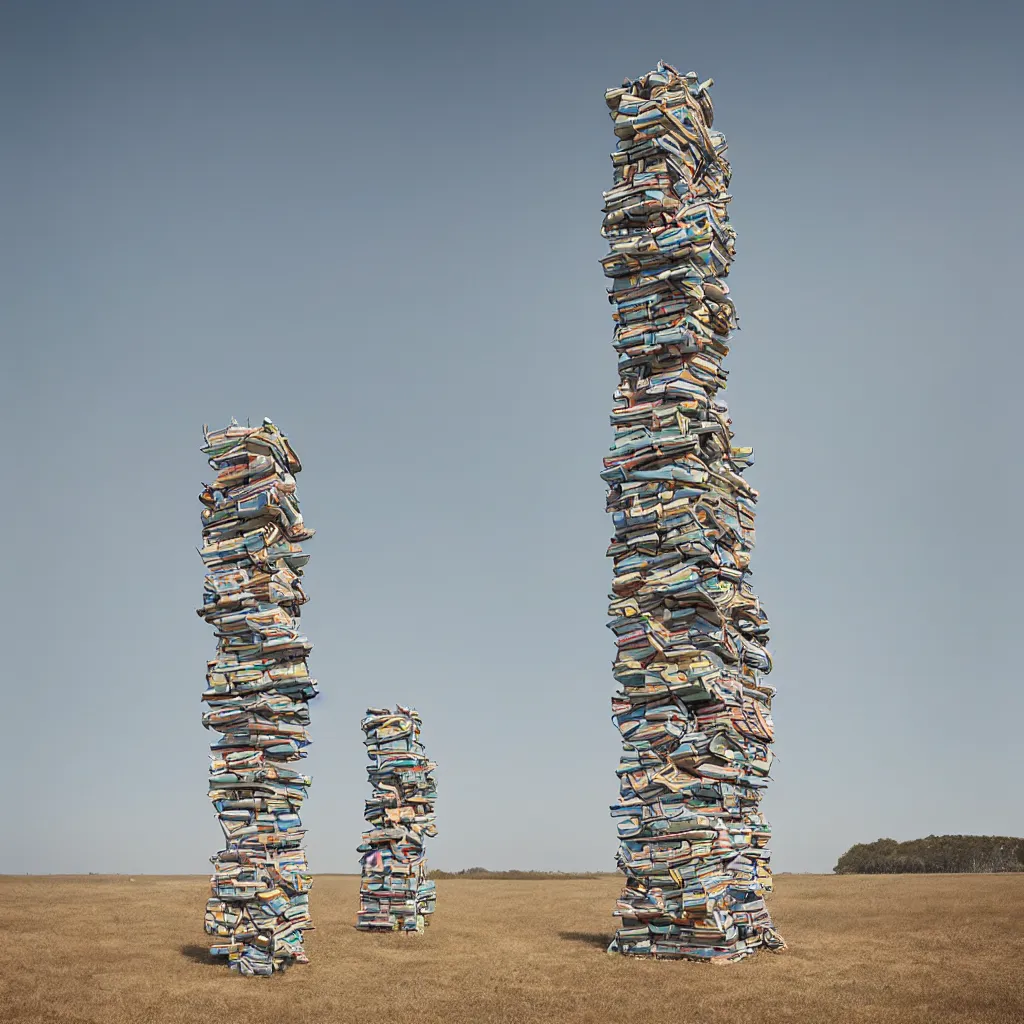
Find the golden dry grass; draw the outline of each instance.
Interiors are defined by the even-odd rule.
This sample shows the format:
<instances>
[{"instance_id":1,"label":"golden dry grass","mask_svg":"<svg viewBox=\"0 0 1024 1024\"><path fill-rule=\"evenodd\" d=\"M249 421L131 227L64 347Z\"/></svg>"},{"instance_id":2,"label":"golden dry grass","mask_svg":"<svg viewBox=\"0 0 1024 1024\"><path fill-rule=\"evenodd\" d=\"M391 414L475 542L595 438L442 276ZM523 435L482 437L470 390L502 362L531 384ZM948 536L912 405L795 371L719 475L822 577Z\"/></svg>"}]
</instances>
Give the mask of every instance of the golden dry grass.
<instances>
[{"instance_id":1,"label":"golden dry grass","mask_svg":"<svg viewBox=\"0 0 1024 1024\"><path fill-rule=\"evenodd\" d=\"M200 877L0 877L0 921L7 944L0 973L0 1021L56 1024L331 1024L336 1021L381 1024L471 1024L529 1022L648 1024L883 1022L887 1024L1024 1021L1024 874L975 876L780 876L770 906L791 950L719 968L701 964L639 961L603 953L614 925L610 913L619 885L617 877L567 881L441 880L434 924L424 936L366 935L353 930L358 879L348 876L319 876L311 898L317 930L307 935L312 963L271 979L241 978L207 959L201 921L207 883Z\"/></svg>"}]
</instances>

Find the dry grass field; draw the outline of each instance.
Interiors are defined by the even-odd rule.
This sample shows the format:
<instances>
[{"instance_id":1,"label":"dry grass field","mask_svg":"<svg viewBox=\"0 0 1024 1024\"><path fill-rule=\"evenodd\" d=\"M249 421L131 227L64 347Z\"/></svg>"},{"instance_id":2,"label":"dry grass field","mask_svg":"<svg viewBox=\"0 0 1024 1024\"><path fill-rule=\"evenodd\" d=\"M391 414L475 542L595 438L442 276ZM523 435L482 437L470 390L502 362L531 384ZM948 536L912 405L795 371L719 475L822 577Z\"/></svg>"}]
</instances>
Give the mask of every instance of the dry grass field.
<instances>
[{"instance_id":1,"label":"dry grass field","mask_svg":"<svg viewBox=\"0 0 1024 1024\"><path fill-rule=\"evenodd\" d=\"M878 1022L887 1024L1024 1021L1024 874L957 876L780 876L771 907L791 950L727 966L632 960L603 953L614 924L609 914L620 883L615 876L569 881L441 880L434 924L423 937L371 936L353 930L358 879L348 876L319 876L312 897L316 928L306 944L313 963L270 979L240 978L207 957L201 920L207 881L200 877L0 877L0 921L7 944L0 971L0 1021L57 1024L321 1024L469 1024L526 1022L664 1024Z\"/></svg>"}]
</instances>

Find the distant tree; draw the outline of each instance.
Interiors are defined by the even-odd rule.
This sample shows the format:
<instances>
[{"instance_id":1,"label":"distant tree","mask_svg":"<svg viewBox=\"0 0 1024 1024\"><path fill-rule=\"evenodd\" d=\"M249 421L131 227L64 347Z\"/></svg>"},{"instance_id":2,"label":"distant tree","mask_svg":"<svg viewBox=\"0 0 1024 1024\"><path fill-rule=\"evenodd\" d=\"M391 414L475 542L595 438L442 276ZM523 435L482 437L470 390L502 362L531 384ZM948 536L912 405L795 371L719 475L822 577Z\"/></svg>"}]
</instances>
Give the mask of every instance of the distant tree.
<instances>
[{"instance_id":1,"label":"distant tree","mask_svg":"<svg viewBox=\"0 0 1024 1024\"><path fill-rule=\"evenodd\" d=\"M840 857L834 869L839 874L1007 872L1024 870L1024 839L994 836L931 836L900 843L887 837L868 844L855 844Z\"/></svg>"}]
</instances>

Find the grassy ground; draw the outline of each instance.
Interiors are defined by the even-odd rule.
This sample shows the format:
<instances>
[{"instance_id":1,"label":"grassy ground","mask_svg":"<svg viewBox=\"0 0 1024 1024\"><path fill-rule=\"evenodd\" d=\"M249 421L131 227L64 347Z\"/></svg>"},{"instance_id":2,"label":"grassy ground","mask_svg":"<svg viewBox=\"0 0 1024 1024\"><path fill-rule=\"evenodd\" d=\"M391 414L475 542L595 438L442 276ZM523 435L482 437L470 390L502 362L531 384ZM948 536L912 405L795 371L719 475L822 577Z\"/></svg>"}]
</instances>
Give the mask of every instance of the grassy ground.
<instances>
[{"instance_id":1,"label":"grassy ground","mask_svg":"<svg viewBox=\"0 0 1024 1024\"><path fill-rule=\"evenodd\" d=\"M0 877L0 924L6 944L0 968L0 1021L57 1024L330 1024L487 1024L548 1021L563 1024L700 1024L866 1022L889 1024L975 1022L1018 1024L1024 1019L1024 875L903 876L780 876L770 908L791 950L720 968L700 964L638 961L603 953L614 926L610 913L619 885L616 876L561 881L441 879L434 925L421 937L364 935L353 930L357 878L320 875L313 888L312 909L317 928L306 940L312 963L271 979L239 978L207 957L201 921L207 882L199 877Z\"/></svg>"}]
</instances>

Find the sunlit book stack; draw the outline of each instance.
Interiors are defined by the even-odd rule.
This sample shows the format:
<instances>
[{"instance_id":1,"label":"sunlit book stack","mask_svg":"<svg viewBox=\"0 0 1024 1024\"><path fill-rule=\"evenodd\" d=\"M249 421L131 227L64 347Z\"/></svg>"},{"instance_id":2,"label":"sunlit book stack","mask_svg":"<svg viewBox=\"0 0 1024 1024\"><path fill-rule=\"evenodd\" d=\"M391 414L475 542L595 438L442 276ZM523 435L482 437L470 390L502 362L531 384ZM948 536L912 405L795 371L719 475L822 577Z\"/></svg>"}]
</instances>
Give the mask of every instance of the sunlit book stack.
<instances>
[{"instance_id":1,"label":"sunlit book stack","mask_svg":"<svg viewBox=\"0 0 1024 1024\"><path fill-rule=\"evenodd\" d=\"M726 961L749 955L760 947L783 948L763 898L771 888L768 845L771 831L759 807L772 762L772 687L766 685L768 620L749 582L756 493L742 475L752 462L752 449L735 446L728 409L719 396L728 375L723 366L737 318L725 279L734 253L734 233L728 219L730 169L724 136L715 130L708 83L660 63L657 70L605 94L619 143L612 157L615 183L605 195L603 233L611 250L601 262L609 279L619 377L611 419L615 437L603 472L615 534L608 552L614 567L609 613L617 647L612 715L622 735L619 801L612 809L620 840L618 863L626 884L614 912L622 921L609 950L646 957Z\"/></svg>"},{"instance_id":2,"label":"sunlit book stack","mask_svg":"<svg viewBox=\"0 0 1024 1024\"><path fill-rule=\"evenodd\" d=\"M300 547L315 532L305 526L295 491L295 477L302 465L286 438L269 419L256 429L233 423L223 430L205 433L204 451L216 476L202 491L203 546L200 553L207 570L203 607L197 611L216 630L217 654L208 664L203 725L222 734L211 747L209 794L225 837L225 848L211 859L215 867L204 921L214 955L225 956L230 967L247 975L268 975L295 962L307 962L302 933L311 928L308 903L310 883L299 811L312 779L289 766L306 756L309 701L318 694L305 662L312 646L299 627L300 608L307 600L300 579L309 556Z\"/></svg>"},{"instance_id":3,"label":"sunlit book stack","mask_svg":"<svg viewBox=\"0 0 1024 1024\"><path fill-rule=\"evenodd\" d=\"M370 761L367 771L373 794L366 802L364 816L370 827L358 849L361 856L360 905L356 927L365 931L422 932L435 908L435 883L428 876L424 842L437 834L434 811L436 788L433 772L437 765L428 759L420 740L421 718L415 710L397 704L394 712L385 708L369 708L362 724Z\"/></svg>"}]
</instances>

